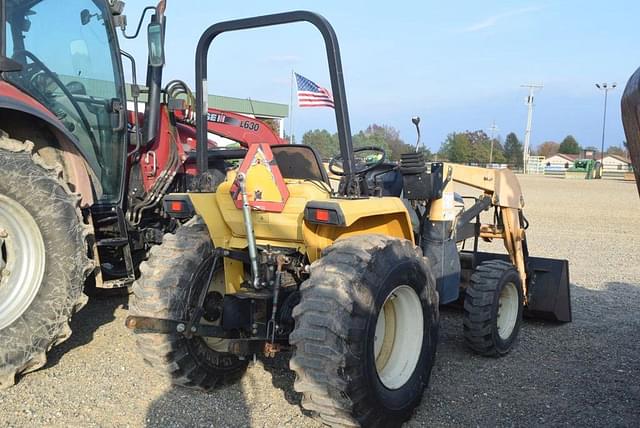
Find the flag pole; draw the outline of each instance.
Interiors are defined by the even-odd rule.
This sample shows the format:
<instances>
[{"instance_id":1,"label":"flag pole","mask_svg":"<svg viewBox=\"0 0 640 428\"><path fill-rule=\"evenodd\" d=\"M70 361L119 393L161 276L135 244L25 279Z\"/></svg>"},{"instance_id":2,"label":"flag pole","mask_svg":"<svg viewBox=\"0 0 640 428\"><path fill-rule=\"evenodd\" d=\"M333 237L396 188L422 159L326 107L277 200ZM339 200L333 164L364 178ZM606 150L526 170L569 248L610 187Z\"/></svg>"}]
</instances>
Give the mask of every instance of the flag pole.
<instances>
[{"instance_id":1,"label":"flag pole","mask_svg":"<svg viewBox=\"0 0 640 428\"><path fill-rule=\"evenodd\" d=\"M293 88L294 84L294 72L292 68L291 73L290 95L289 116L289 140L290 144L293 144L293 119L294 99L294 92Z\"/></svg>"}]
</instances>

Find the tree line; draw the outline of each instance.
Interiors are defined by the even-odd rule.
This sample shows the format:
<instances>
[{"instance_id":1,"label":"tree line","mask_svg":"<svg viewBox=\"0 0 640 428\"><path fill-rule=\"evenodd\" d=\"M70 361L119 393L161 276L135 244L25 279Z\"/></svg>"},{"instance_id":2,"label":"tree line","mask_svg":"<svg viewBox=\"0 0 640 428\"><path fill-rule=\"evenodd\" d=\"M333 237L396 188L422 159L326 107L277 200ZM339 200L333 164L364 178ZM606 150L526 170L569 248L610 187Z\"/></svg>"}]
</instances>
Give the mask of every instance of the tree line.
<instances>
[{"instance_id":1,"label":"tree line","mask_svg":"<svg viewBox=\"0 0 640 428\"><path fill-rule=\"evenodd\" d=\"M404 142L399 136L399 132L396 128L385 125L372 124L365 129L360 131L356 134L352 135L352 139L354 148L373 146L382 148L386 151L388 159L395 161L399 160L401 154L415 150L415 146ZM306 132L302 138L302 143L315 148L323 159L328 159L340 153L338 133L331 133L325 129L314 129ZM430 159L432 155L430 151L426 150L425 156Z\"/></svg>"},{"instance_id":2,"label":"tree line","mask_svg":"<svg viewBox=\"0 0 640 428\"><path fill-rule=\"evenodd\" d=\"M593 146L582 147L572 135L568 135L559 143L552 141L546 141L538 146L534 154L540 156L549 157L559 153L561 154L578 155L582 154L584 150L592 151L597 158L601 150ZM612 146L608 147L605 153L611 155L616 155L624 157L627 157L626 145L626 141L622 143L622 147L616 146Z\"/></svg>"},{"instance_id":3,"label":"tree line","mask_svg":"<svg viewBox=\"0 0 640 428\"><path fill-rule=\"evenodd\" d=\"M482 130L449 133L439 149L435 154L425 148L425 156L427 160L444 160L457 163L471 163L486 164L490 162L508 164L518 168L523 166L523 145L514 132L510 132L502 142L500 138L491 138ZM372 124L352 136L354 148L370 146L381 147L387 152L388 159L392 161L398 161L401 154L415 150L415 144L408 144L401 139L396 128L385 125ZM301 143L315 148L320 154L322 158L328 159L340 153L337 133L331 133L324 129L316 129L305 132ZM558 153L567 154L581 154L583 149L572 135L568 135L559 143L552 141L546 141L532 151L532 155L548 157ZM611 146L606 153L625 156L627 151L619 147ZM585 150L592 150L597 153L597 148L589 146Z\"/></svg>"}]
</instances>

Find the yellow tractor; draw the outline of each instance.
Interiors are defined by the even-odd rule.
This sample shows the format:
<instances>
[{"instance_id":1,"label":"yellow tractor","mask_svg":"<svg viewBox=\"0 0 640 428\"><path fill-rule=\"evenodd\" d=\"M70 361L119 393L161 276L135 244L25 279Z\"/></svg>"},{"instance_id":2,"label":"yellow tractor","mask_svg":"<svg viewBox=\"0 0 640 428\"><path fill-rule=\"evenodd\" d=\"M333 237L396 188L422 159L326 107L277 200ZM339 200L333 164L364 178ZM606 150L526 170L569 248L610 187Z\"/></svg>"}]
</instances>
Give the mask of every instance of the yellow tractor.
<instances>
[{"instance_id":1,"label":"yellow tractor","mask_svg":"<svg viewBox=\"0 0 640 428\"><path fill-rule=\"evenodd\" d=\"M201 36L196 55L199 187L192 192L165 196L164 210L184 224L153 250L133 288L135 295L126 325L137 333L137 344L145 360L180 385L206 390L239 379L255 354L270 357L283 350L292 350L290 367L296 374L295 389L302 394L302 406L332 426L396 426L409 419L429 381L438 342L439 304L464 300L464 336L472 349L484 355L503 356L513 347L524 313L570 322L568 262L529 257L526 245L522 193L512 172L438 163L427 166L422 152L405 153L399 165L385 161L385 151L374 146L353 150L338 43L333 29L325 19L311 12L300 11L218 23ZM237 169L228 172L226 180L214 190L207 175L206 92L208 49L215 37L228 31L306 21L318 27L326 44L341 152L328 166L341 180L334 190L324 166L314 149L306 146L256 144L247 148ZM480 189L469 209L461 208L451 188L456 181ZM477 252L478 239L503 239L507 253L502 255ZM479 213L492 207L496 211L492 224L480 224ZM456 243L473 238L474 250L459 252Z\"/></svg>"}]
</instances>

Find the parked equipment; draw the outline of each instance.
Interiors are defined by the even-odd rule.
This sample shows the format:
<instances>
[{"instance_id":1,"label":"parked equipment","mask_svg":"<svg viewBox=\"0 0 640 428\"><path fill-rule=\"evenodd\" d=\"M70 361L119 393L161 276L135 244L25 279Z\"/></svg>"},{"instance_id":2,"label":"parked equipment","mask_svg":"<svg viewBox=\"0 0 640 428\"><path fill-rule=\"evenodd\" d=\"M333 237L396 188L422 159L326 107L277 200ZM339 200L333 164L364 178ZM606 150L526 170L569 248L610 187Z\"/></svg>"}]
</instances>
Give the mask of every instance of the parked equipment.
<instances>
[{"instance_id":1,"label":"parked equipment","mask_svg":"<svg viewBox=\"0 0 640 428\"><path fill-rule=\"evenodd\" d=\"M573 166L567 169L565 173L565 178L588 179L602 179L602 166L601 162L593 159L578 159L573 162Z\"/></svg>"},{"instance_id":2,"label":"parked equipment","mask_svg":"<svg viewBox=\"0 0 640 428\"><path fill-rule=\"evenodd\" d=\"M302 407L317 414L327 424L337 426L398 426L410 417L428 383L435 356L439 321L438 305L464 299L464 335L470 347L483 355L504 356L513 346L524 314L561 321L571 321L567 261L529 257L525 233L524 200L516 177L508 170L485 169L437 162L427 166L422 152L405 153L400 164L386 162L386 152L373 146L353 150L338 42L332 27L324 18L309 12L299 11L218 23L207 29L200 39L196 53L198 183L207 183L206 94L201 91L208 78L207 57L212 40L226 32L305 21L319 29L326 45L341 154L329 163L332 173L341 177L338 189L332 189L323 164L314 149L303 145L252 144L237 170L230 171L215 192L203 185L190 192L165 195L164 205L184 207L174 218L190 213L196 214L167 236L141 267L141 276L134 285L134 301L126 324L136 332L139 349L146 361L180 385L208 389L240 379L251 358L258 353L270 357L285 349L293 349L290 367L296 374L295 389L302 394ZM464 183L480 191L465 210L453 190L454 183ZM504 256L477 251L479 240L502 239L507 252ZM473 250L459 252L455 243L473 239ZM493 208L493 222L481 223L479 214Z\"/></svg>"},{"instance_id":3,"label":"parked equipment","mask_svg":"<svg viewBox=\"0 0 640 428\"><path fill-rule=\"evenodd\" d=\"M263 123L255 119L212 109L205 111L204 170L208 172L207 183L196 183L194 97L185 83L175 80L163 86L165 2L145 9L137 30L148 12L153 12L147 30L150 48L148 63L145 114L138 114L140 87L137 83L134 57L119 49L117 27L127 39L122 1L70 0L62 2L51 0L13 1L0 1L1 44L0 59L0 214L0 388L14 384L16 374L35 370L46 363L45 351L68 338L70 334L69 317L86 302L82 289L86 278L97 288L117 288L131 285L151 247L162 242L163 233L174 231L179 222L162 207L162 197L171 192L184 191L196 185L212 188L224 178L227 159L242 158L247 149L219 150L207 137L207 132L235 140L246 147L257 141L278 144L284 143ZM128 112L121 54L131 62L133 109Z\"/></svg>"}]
</instances>

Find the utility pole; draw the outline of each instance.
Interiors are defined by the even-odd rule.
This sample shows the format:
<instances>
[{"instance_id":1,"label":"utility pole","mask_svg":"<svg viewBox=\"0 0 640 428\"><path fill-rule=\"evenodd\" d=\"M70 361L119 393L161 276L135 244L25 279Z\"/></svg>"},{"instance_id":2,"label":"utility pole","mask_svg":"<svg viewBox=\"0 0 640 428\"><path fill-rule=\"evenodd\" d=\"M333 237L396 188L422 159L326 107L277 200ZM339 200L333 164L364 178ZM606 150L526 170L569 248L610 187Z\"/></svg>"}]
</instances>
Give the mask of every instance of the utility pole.
<instances>
[{"instance_id":1,"label":"utility pole","mask_svg":"<svg viewBox=\"0 0 640 428\"><path fill-rule=\"evenodd\" d=\"M490 136L491 140L490 158L489 162L490 166L493 162L493 156L494 140L494 136L496 131L498 131L498 127L496 126L495 119L489 129L491 132Z\"/></svg>"},{"instance_id":2,"label":"utility pole","mask_svg":"<svg viewBox=\"0 0 640 428\"><path fill-rule=\"evenodd\" d=\"M603 162L604 156L605 129L606 124L607 102L608 92L616 88L617 84L615 82L611 84L605 83L600 84L596 83L595 86L600 90L604 92L604 105L603 122L602 129L601 150L601 167L603 170L604 166Z\"/></svg>"},{"instance_id":3,"label":"utility pole","mask_svg":"<svg viewBox=\"0 0 640 428\"><path fill-rule=\"evenodd\" d=\"M528 107L528 115L524 141L523 156L524 172L528 174L528 164L530 148L530 140L531 134L532 120L534 101L534 93L536 89L542 89L544 85L540 84L530 84L522 84L521 87L529 88L529 94L526 100L526 104Z\"/></svg>"}]
</instances>

